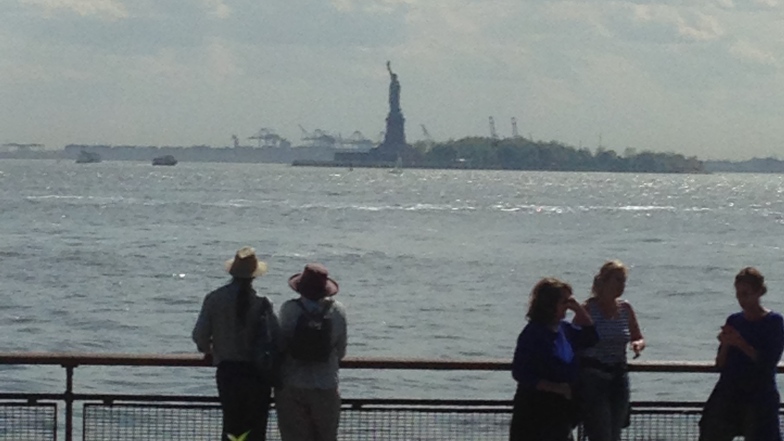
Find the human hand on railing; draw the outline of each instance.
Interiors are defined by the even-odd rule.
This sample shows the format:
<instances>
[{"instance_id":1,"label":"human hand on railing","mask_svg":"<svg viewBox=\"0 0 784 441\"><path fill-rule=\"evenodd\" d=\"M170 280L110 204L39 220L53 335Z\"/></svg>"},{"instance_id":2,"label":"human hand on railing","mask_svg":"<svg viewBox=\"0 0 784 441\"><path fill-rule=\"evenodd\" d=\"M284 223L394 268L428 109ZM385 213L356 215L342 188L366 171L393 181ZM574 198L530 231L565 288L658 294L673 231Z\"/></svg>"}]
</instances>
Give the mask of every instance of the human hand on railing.
<instances>
[{"instance_id":1,"label":"human hand on railing","mask_svg":"<svg viewBox=\"0 0 784 441\"><path fill-rule=\"evenodd\" d=\"M205 353L203 358L207 363L212 364L213 364L213 357L211 353Z\"/></svg>"},{"instance_id":2,"label":"human hand on railing","mask_svg":"<svg viewBox=\"0 0 784 441\"><path fill-rule=\"evenodd\" d=\"M632 342L631 343L631 349L633 350L634 354L634 359L638 358L641 354L642 351L646 348L646 344L643 338Z\"/></svg>"}]
</instances>

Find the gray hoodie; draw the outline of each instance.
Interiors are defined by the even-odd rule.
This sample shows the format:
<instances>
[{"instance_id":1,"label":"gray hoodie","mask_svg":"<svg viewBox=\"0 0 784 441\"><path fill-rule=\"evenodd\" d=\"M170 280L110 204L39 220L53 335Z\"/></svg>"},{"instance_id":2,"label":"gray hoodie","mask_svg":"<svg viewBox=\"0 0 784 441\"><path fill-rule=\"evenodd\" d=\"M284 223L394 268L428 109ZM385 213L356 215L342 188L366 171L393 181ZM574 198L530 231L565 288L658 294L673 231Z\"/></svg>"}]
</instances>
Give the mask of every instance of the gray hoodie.
<instances>
[{"instance_id":1,"label":"gray hoodie","mask_svg":"<svg viewBox=\"0 0 784 441\"><path fill-rule=\"evenodd\" d=\"M329 304L329 310L326 315L332 322L332 332L331 337L333 348L328 360L324 362L304 362L294 359L289 354L284 355L283 364L281 369L282 387L289 386L308 389L333 389L338 387L339 380L338 375L340 361L346 355L347 339L347 327L346 314L344 306L330 297L321 299L317 302L301 297L302 301L308 310L314 312L322 310ZM280 310L281 343L282 349L285 352L295 330L298 319L303 312L296 299L292 299L283 303Z\"/></svg>"}]
</instances>

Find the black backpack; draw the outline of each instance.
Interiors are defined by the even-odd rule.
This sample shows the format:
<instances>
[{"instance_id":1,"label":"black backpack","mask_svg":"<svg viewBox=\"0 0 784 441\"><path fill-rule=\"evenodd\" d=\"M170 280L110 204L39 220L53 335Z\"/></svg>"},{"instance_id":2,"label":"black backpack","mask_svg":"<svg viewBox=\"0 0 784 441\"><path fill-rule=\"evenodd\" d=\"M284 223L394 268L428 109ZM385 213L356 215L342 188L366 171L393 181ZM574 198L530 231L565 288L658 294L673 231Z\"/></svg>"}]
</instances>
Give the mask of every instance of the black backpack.
<instances>
[{"instance_id":1,"label":"black backpack","mask_svg":"<svg viewBox=\"0 0 784 441\"><path fill-rule=\"evenodd\" d=\"M331 307L331 304L327 305L323 310L316 313L309 312L300 299L296 300L296 302L302 310L302 314L298 318L289 347L289 353L291 357L297 360L310 363L327 361L333 349L332 338L332 320L326 317Z\"/></svg>"},{"instance_id":2,"label":"black backpack","mask_svg":"<svg viewBox=\"0 0 784 441\"><path fill-rule=\"evenodd\" d=\"M273 315L272 305L266 297L261 296L262 306L256 328L254 329L252 346L253 354L253 364L257 374L264 379L265 382L271 385L277 385L279 377L279 373L281 360L279 349L277 345L277 323Z\"/></svg>"}]
</instances>

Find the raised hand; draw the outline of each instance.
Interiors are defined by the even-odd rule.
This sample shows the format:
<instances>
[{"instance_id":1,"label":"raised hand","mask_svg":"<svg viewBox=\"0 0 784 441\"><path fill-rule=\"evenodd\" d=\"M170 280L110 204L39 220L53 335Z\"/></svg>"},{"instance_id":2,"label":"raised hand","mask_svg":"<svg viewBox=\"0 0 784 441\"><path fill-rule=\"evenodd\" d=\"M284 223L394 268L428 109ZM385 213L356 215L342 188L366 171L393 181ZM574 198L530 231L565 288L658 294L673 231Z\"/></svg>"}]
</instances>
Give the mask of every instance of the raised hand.
<instances>
[{"instance_id":1,"label":"raised hand","mask_svg":"<svg viewBox=\"0 0 784 441\"><path fill-rule=\"evenodd\" d=\"M577 312L581 307L578 301L572 296L570 296L566 301L566 305L567 309L573 311L573 312Z\"/></svg>"},{"instance_id":2,"label":"raised hand","mask_svg":"<svg viewBox=\"0 0 784 441\"><path fill-rule=\"evenodd\" d=\"M721 327L721 331L718 336L718 340L724 345L733 346L740 346L746 343L745 340L735 328L729 325L725 325Z\"/></svg>"}]
</instances>

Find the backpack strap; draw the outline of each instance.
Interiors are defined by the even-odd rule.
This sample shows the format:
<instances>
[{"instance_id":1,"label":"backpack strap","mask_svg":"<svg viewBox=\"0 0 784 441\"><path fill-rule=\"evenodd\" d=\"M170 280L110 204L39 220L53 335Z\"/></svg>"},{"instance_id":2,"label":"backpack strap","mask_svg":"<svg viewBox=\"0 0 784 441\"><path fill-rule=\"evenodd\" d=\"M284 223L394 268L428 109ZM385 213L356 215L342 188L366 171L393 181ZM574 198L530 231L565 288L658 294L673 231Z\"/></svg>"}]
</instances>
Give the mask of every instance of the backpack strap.
<instances>
[{"instance_id":1,"label":"backpack strap","mask_svg":"<svg viewBox=\"0 0 784 441\"><path fill-rule=\"evenodd\" d=\"M302 298L295 299L295 301L300 308L302 309L303 313L309 317L314 318L318 318L322 320L324 319L326 315L329 311L333 303L329 302L321 311L321 309L317 312L313 312L309 311L302 300Z\"/></svg>"}]
</instances>

